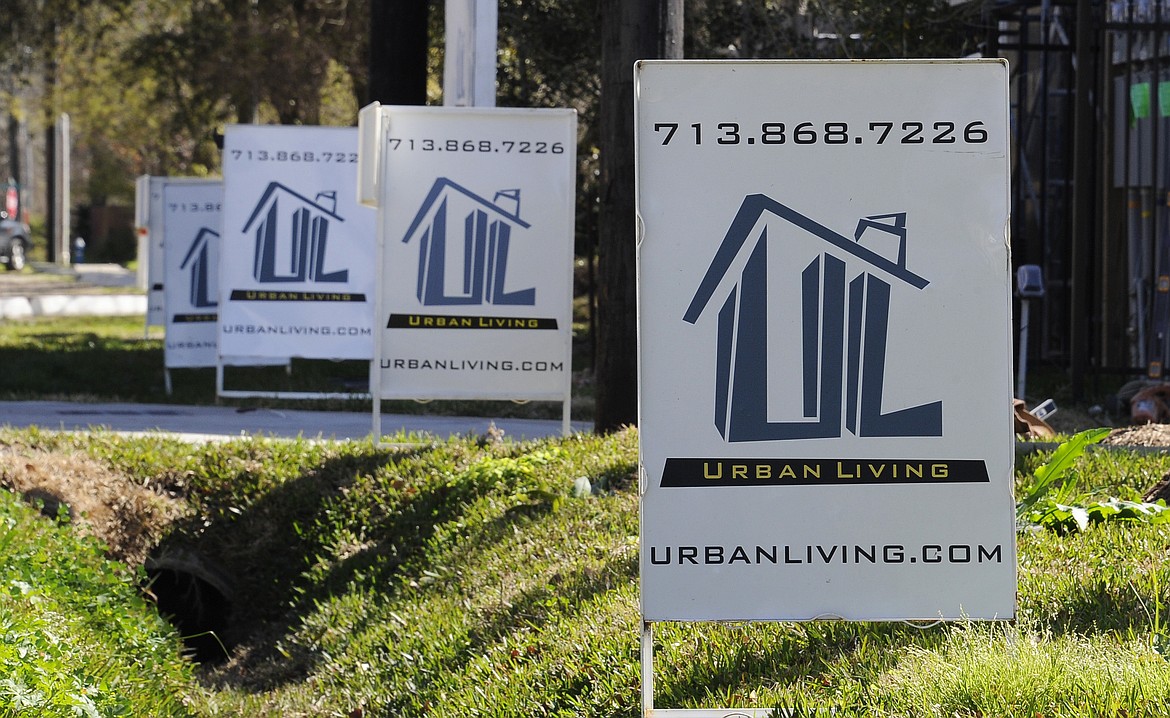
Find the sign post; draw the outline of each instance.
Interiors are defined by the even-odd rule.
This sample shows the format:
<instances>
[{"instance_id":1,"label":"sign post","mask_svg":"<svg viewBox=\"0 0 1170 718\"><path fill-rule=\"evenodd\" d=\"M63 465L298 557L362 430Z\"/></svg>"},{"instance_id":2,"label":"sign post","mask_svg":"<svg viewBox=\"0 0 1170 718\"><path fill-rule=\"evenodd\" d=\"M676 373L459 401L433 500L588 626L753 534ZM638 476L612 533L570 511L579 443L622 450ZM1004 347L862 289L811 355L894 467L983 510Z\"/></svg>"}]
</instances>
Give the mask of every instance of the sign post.
<instances>
[{"instance_id":1,"label":"sign post","mask_svg":"<svg viewBox=\"0 0 1170 718\"><path fill-rule=\"evenodd\" d=\"M380 436L380 399L496 399L562 401L564 433L569 432L572 326L572 269L574 244L576 115L574 110L553 109L384 106L373 104L362 110L359 124L362 141L358 196L378 208L379 282L371 391L374 397L374 435Z\"/></svg>"},{"instance_id":2,"label":"sign post","mask_svg":"<svg viewBox=\"0 0 1170 718\"><path fill-rule=\"evenodd\" d=\"M135 221L137 237L138 286L146 291L147 301L144 330L144 337L149 336L150 326L164 326L165 318L164 309L163 228L163 189L170 180L166 177L143 175L136 178L135 193Z\"/></svg>"},{"instance_id":3,"label":"sign post","mask_svg":"<svg viewBox=\"0 0 1170 718\"><path fill-rule=\"evenodd\" d=\"M642 61L635 68L642 522L641 547L644 709L653 710L652 623L659 621L953 620L1013 618L1016 587L1013 496L1011 290L1008 236L1009 195L1007 69L1003 61ZM701 715L754 714L754 709L720 710Z\"/></svg>"}]
</instances>

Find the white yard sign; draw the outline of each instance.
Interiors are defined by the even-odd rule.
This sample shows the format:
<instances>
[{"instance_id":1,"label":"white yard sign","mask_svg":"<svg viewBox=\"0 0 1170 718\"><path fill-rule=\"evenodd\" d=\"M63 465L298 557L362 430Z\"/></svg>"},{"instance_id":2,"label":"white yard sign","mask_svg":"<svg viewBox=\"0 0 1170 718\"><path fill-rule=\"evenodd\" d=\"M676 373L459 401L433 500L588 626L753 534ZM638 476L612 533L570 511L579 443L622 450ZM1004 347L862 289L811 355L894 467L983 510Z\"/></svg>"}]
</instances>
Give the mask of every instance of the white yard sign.
<instances>
[{"instance_id":1,"label":"white yard sign","mask_svg":"<svg viewBox=\"0 0 1170 718\"><path fill-rule=\"evenodd\" d=\"M163 254L165 297L165 328L164 360L167 368L213 367L217 362L216 340L217 332L219 254L223 192L222 181L167 182L162 189L162 228L165 239Z\"/></svg>"},{"instance_id":2,"label":"white yard sign","mask_svg":"<svg viewBox=\"0 0 1170 718\"><path fill-rule=\"evenodd\" d=\"M221 357L368 359L372 357L375 237L374 214L356 202L357 128L235 125L226 129L223 154L225 192L221 243L219 349Z\"/></svg>"},{"instance_id":3,"label":"white yard sign","mask_svg":"<svg viewBox=\"0 0 1170 718\"><path fill-rule=\"evenodd\" d=\"M372 153L363 155L363 182L372 181L377 190L368 192L379 208L381 247L379 389L382 398L568 400L571 372L571 320L575 177L576 116L573 110L399 107L371 107L363 111L363 136L371 137Z\"/></svg>"},{"instance_id":4,"label":"white yard sign","mask_svg":"<svg viewBox=\"0 0 1170 718\"><path fill-rule=\"evenodd\" d=\"M640 62L636 70L637 199L639 222L640 433L643 490L641 564L643 617L647 620L1012 619L1016 587L1012 484L1013 462L1010 300L1007 66L1000 61L882 62L679 62Z\"/></svg>"}]
</instances>

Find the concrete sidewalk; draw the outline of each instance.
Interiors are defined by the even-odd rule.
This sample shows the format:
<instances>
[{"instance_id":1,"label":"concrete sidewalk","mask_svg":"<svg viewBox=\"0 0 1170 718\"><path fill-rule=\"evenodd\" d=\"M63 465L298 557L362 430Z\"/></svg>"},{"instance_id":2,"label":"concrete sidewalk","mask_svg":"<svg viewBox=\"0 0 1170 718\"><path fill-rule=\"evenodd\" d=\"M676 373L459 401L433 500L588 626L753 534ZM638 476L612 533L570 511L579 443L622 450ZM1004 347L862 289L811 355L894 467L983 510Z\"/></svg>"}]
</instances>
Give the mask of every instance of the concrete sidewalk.
<instances>
[{"instance_id":1,"label":"concrete sidewalk","mask_svg":"<svg viewBox=\"0 0 1170 718\"><path fill-rule=\"evenodd\" d=\"M64 267L49 263L37 262L32 264L33 272L0 272L0 319L21 319L46 316L146 315L147 296L136 285L136 274L118 264L81 264Z\"/></svg>"},{"instance_id":2,"label":"concrete sidewalk","mask_svg":"<svg viewBox=\"0 0 1170 718\"><path fill-rule=\"evenodd\" d=\"M251 436L340 440L369 438L372 431L372 414L364 412L336 412L233 407L111 403L89 404L58 401L0 401L0 426L25 427L35 426L50 430L78 431L103 430L134 434L153 433L179 436L189 440L218 440ZM518 440L561 436L561 420L548 420L382 414L381 427L384 437L400 432L429 434L436 437L484 435L492 424L507 437ZM590 422L572 422L572 432L579 433L593 431Z\"/></svg>"}]
</instances>

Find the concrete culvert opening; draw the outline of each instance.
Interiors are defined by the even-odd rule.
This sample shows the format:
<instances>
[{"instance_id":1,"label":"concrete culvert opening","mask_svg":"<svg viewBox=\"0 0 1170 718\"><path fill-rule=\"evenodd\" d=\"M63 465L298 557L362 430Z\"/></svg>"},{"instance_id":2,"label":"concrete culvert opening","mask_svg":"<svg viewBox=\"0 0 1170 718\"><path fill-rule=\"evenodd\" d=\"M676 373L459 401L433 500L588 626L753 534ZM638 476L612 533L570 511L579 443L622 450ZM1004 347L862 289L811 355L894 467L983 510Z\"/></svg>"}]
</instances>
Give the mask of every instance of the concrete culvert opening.
<instances>
[{"instance_id":1,"label":"concrete culvert opening","mask_svg":"<svg viewBox=\"0 0 1170 718\"><path fill-rule=\"evenodd\" d=\"M145 566L146 582L144 587L147 597L154 601L160 614L176 628L193 660L207 664L220 663L228 658L232 647L228 638L234 600L230 584L222 572L210 567L198 556L169 556L148 559Z\"/></svg>"}]
</instances>

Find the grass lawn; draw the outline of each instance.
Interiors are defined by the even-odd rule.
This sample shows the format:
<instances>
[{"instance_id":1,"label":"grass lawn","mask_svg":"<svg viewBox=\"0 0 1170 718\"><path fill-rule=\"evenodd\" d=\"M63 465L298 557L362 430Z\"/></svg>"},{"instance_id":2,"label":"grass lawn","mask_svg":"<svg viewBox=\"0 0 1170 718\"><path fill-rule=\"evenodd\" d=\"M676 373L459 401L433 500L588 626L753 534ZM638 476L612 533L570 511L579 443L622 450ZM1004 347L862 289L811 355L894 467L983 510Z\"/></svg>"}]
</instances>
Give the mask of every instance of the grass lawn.
<instances>
[{"instance_id":1,"label":"grass lawn","mask_svg":"<svg viewBox=\"0 0 1170 718\"><path fill-rule=\"evenodd\" d=\"M166 392L163 341L158 327L146 333L143 317L66 317L0 321L0 400L60 399L91 402L102 401L278 407L323 410L370 411L370 399L279 400L266 398L223 399L216 396L215 368L171 369L172 394ZM367 391L369 361L292 359L288 367L225 367L225 388L253 392L315 392L325 394L361 393ZM382 401L383 412L534 418L560 418L561 402L459 401L386 401ZM592 419L592 388L586 342L582 339L575 346L572 413L575 420Z\"/></svg>"},{"instance_id":2,"label":"grass lawn","mask_svg":"<svg viewBox=\"0 0 1170 718\"><path fill-rule=\"evenodd\" d=\"M193 446L170 440L5 430L0 435L0 484L25 491L36 477L68 475L71 460L102 485L124 482L129 512L152 535L152 560L196 558L231 597L231 619L216 636L228 653L198 666L179 658L178 633L160 621L134 589L144 567L110 562L77 534L98 533L114 543L129 540L127 529L105 530L83 514L62 526L7 498L0 498L0 563L15 568L0 585L0 716L87 715L66 702L50 704L47 697L86 690L105 715L245 716L636 716L640 714L639 671L637 436L633 429L614 435L518 443L486 437L446 440L416 437L414 446L380 451L367 442L239 441ZM1037 498L1019 534L1019 615L1013 622L922 625L832 621L807 623L659 624L655 629L656 705L660 708L779 707L783 716L1162 716L1170 714L1168 605L1170 530L1161 522L1117 515L1084 526L1034 523L1050 506L1096 506L1113 499L1134 500L1168 470L1163 454L1098 451L1075 458L1040 497L1034 475L1051 454L1031 454L1019 463L1018 496ZM79 644L62 658L44 648L64 633ZM157 661L149 680L138 678L139 660ZM136 555L114 546L109 555Z\"/></svg>"},{"instance_id":3,"label":"grass lawn","mask_svg":"<svg viewBox=\"0 0 1170 718\"><path fill-rule=\"evenodd\" d=\"M641 712L639 663L637 431L517 443L507 438L403 436L401 449L377 449L371 443L262 439L191 445L171 439L0 429L0 708L0 718L59 716L241 716L278 717L567 716L636 718ZM1169 517L1141 497L1170 470L1170 456L1115 448L1084 453L1084 434L1062 452L1031 452L1017 461L1019 610L1013 622L936 624L844 622L655 625L656 706L660 708L775 707L784 716L981 717L1170 716ZM164 393L161 339L144 337L141 318L89 318L0 323L0 398L215 402L211 370L176 372L174 396ZM333 387L363 376L364 368L307 364L233 379L282 387ZM540 407L478 402L422 409L539 415ZM588 419L588 381L580 381L580 412Z\"/></svg>"}]
</instances>

